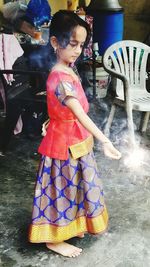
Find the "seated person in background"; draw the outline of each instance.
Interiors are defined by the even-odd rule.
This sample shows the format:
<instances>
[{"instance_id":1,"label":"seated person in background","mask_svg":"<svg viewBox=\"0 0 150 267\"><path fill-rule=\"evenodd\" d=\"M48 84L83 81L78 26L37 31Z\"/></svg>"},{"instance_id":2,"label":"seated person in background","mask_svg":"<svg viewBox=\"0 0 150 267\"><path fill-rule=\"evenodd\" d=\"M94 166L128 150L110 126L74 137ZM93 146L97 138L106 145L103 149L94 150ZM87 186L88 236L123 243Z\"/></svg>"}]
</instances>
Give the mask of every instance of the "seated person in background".
<instances>
[{"instance_id":1,"label":"seated person in background","mask_svg":"<svg viewBox=\"0 0 150 267\"><path fill-rule=\"evenodd\" d=\"M33 79L32 82L32 87L30 80L33 78L28 75L30 74L14 74L15 81L10 85L7 84L1 75L5 89L6 97L6 117L4 121L0 137L0 156L4 155L7 149L15 128L20 115L24 115L23 116L24 132L28 138L34 138L35 136L40 134L40 128L38 133L36 133L37 127L39 128L41 125L35 125L35 116L32 114L41 114L40 121L42 128L42 124L45 119L47 113L45 101L45 96L40 96L36 96L39 88L35 83ZM13 69L28 70L24 57L22 56L16 60L15 65L14 63ZM43 85L44 87L44 82Z\"/></svg>"}]
</instances>

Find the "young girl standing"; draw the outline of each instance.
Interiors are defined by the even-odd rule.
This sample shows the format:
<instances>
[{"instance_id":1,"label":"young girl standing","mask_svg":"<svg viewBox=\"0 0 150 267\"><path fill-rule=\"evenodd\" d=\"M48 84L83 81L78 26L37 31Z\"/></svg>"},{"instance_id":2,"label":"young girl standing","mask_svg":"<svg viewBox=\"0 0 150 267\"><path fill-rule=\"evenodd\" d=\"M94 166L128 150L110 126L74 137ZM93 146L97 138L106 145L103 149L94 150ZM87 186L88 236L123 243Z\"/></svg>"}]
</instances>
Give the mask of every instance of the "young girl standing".
<instances>
[{"instance_id":1,"label":"young girl standing","mask_svg":"<svg viewBox=\"0 0 150 267\"><path fill-rule=\"evenodd\" d=\"M84 46L89 38L89 29L87 24L79 17L75 13L67 11L59 11L53 17L50 28L50 41L56 57L56 61L47 80L47 100L48 112L50 119L46 134L39 147L39 151L42 155L37 177L33 207L32 220L29 232L29 238L30 242L37 243L43 242L50 249L64 256L73 257L80 255L82 249L69 244L64 241L76 236L80 237L84 237L84 233L98 234L106 230L108 222L108 216L105 204L99 175L92 150L93 146L93 137L97 138L103 145L105 155L114 159L119 159L121 156L120 152L116 150L112 144L97 127L87 114L89 106L78 76L71 67L80 55Z\"/></svg>"}]
</instances>

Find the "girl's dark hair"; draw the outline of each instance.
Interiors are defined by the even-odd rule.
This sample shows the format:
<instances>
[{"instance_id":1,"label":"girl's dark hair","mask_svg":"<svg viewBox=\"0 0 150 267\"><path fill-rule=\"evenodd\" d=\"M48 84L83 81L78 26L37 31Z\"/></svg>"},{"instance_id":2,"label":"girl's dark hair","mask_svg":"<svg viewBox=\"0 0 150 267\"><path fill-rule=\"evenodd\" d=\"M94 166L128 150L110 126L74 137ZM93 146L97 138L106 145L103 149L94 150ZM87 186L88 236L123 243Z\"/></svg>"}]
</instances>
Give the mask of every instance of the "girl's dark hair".
<instances>
[{"instance_id":1,"label":"girl's dark hair","mask_svg":"<svg viewBox=\"0 0 150 267\"><path fill-rule=\"evenodd\" d=\"M84 27L86 29L87 33L86 41L85 42L85 46L86 46L90 39L91 33L89 25L75 13L71 11L65 10L61 10L57 12L56 12L53 17L50 26L50 37L54 35L57 39L60 46L62 46L62 48L64 48L69 44L70 38L72 35L75 28L75 27L80 26Z\"/></svg>"},{"instance_id":2,"label":"girl's dark hair","mask_svg":"<svg viewBox=\"0 0 150 267\"><path fill-rule=\"evenodd\" d=\"M81 26L85 28L87 32L87 35L83 49L87 45L90 39L91 35L91 31L89 25L82 19L76 14L74 12L65 10L61 10L57 12L56 12L53 17L50 26L50 37L53 36L55 36L56 37L59 44L62 48L65 48L69 43L74 30L76 26ZM51 69L54 65L56 62L56 53L54 53L54 50L49 41L49 68Z\"/></svg>"}]
</instances>

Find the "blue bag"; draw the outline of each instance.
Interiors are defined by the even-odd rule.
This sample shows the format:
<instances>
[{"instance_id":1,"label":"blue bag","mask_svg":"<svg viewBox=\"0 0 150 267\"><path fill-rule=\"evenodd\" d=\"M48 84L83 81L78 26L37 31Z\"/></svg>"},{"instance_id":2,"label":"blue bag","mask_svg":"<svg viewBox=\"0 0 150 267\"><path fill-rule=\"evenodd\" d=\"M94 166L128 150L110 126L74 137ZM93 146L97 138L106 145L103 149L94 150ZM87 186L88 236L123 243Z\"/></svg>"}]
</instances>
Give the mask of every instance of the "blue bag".
<instances>
[{"instance_id":1,"label":"blue bag","mask_svg":"<svg viewBox=\"0 0 150 267\"><path fill-rule=\"evenodd\" d=\"M26 13L26 17L29 22L35 26L40 26L46 22L49 22L51 18L51 9L49 4L47 0L30 0L27 7Z\"/></svg>"}]
</instances>

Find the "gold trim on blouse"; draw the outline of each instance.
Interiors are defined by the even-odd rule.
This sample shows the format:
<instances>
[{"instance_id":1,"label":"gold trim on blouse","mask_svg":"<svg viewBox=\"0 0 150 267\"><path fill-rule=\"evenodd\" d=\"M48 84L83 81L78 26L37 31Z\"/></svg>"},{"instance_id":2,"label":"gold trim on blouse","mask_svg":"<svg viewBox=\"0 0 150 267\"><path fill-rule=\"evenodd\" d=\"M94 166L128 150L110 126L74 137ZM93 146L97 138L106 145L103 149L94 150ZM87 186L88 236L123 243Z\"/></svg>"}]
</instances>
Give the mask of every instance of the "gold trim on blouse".
<instances>
[{"instance_id":1,"label":"gold trim on blouse","mask_svg":"<svg viewBox=\"0 0 150 267\"><path fill-rule=\"evenodd\" d=\"M69 146L70 151L73 158L74 159L80 158L81 157L89 153L92 149L94 145L93 137L92 135L88 137L88 138L81 142L73 145Z\"/></svg>"}]
</instances>

